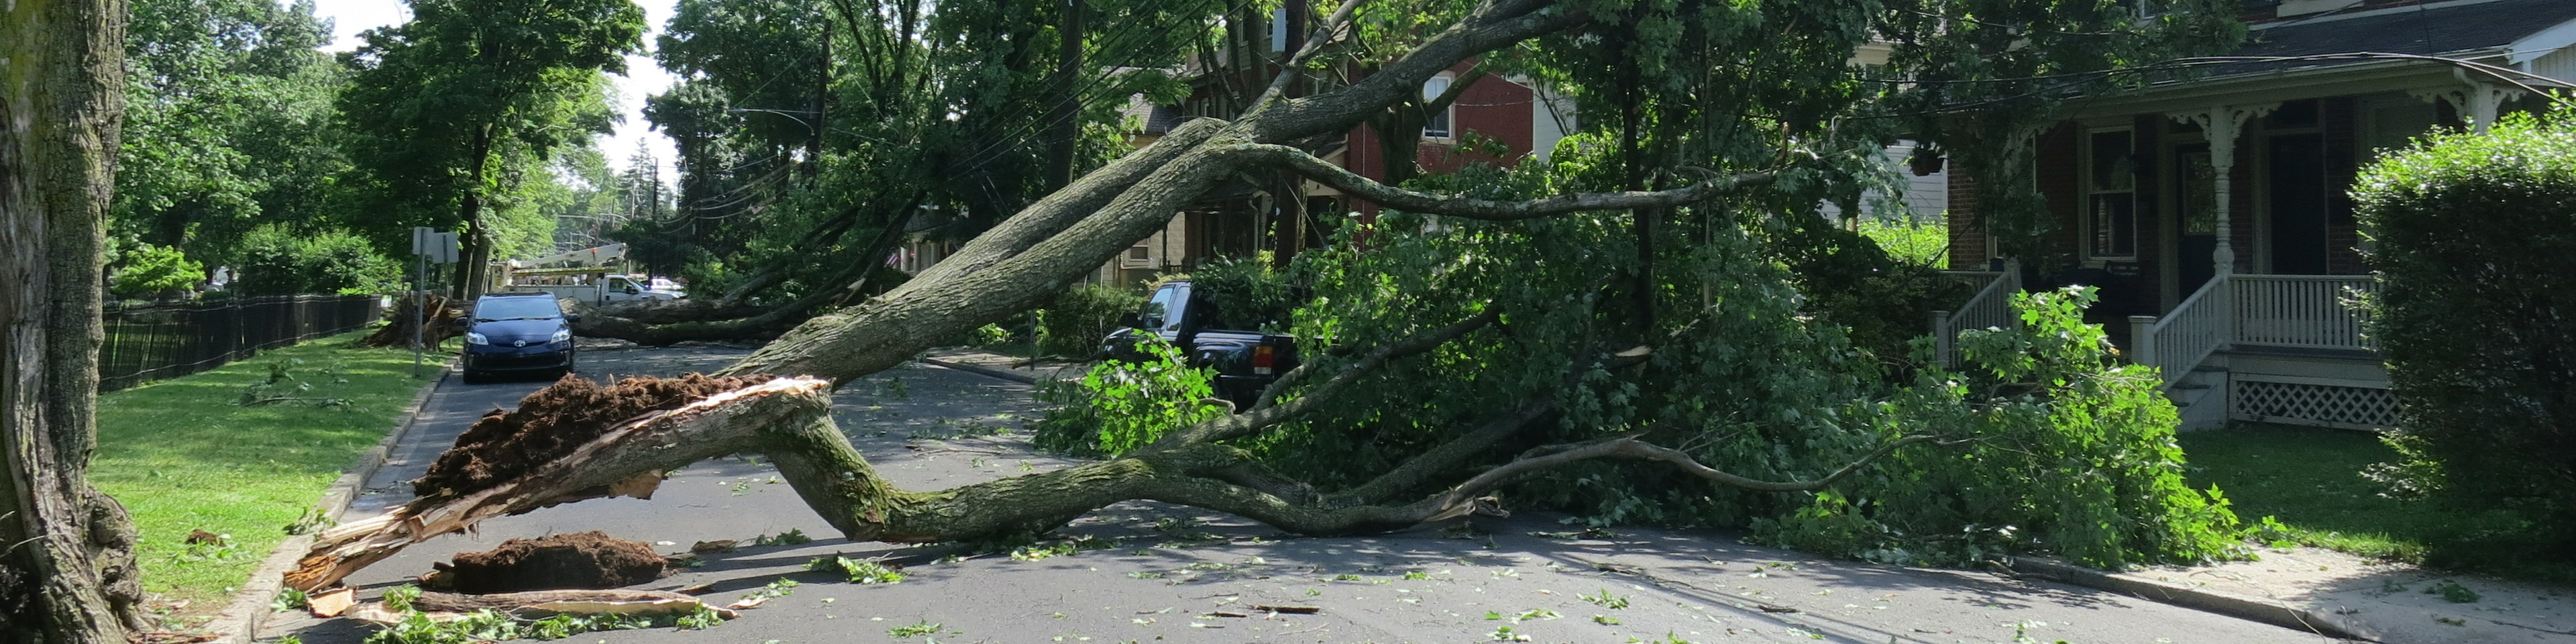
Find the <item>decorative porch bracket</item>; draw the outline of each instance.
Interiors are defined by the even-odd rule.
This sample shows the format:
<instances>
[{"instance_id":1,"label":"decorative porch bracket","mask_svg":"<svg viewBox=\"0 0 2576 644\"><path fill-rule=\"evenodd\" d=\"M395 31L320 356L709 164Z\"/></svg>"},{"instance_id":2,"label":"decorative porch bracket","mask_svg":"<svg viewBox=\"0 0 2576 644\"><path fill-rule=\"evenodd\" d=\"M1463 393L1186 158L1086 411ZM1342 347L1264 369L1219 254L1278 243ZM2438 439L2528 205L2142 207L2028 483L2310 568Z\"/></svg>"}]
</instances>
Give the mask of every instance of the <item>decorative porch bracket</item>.
<instances>
[{"instance_id":1,"label":"decorative porch bracket","mask_svg":"<svg viewBox=\"0 0 2576 644\"><path fill-rule=\"evenodd\" d=\"M2482 82L2464 81L2462 85L2446 88L2411 90L2408 94L2426 102L2448 103L2466 120L2472 132L2484 133L2496 119L2503 103L2521 98L2526 93L2520 90Z\"/></svg>"},{"instance_id":2,"label":"decorative porch bracket","mask_svg":"<svg viewBox=\"0 0 2576 644\"><path fill-rule=\"evenodd\" d=\"M2234 273L2235 255L2232 246L2232 169L2236 156L2236 141L2245 123L2251 119L2271 112L2280 106L2279 102L2255 105L2215 106L2202 110L2168 113L2177 121L2196 125L2201 128L2210 150L2214 188L2215 248L2212 252L2215 275L2221 277Z\"/></svg>"}]
</instances>

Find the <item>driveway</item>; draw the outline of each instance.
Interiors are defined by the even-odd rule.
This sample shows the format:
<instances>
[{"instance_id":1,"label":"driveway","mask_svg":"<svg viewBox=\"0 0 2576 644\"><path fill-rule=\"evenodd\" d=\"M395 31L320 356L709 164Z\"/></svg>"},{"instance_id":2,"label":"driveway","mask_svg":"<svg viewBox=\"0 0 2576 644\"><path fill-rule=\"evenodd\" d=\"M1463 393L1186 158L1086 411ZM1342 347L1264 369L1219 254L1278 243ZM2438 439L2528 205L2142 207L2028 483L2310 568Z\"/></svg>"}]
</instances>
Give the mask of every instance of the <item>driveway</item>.
<instances>
[{"instance_id":1,"label":"driveway","mask_svg":"<svg viewBox=\"0 0 2576 644\"><path fill-rule=\"evenodd\" d=\"M1299 538L1234 517L1152 502L1126 502L1092 513L1061 532L1090 538L1088 550L1054 556L971 555L962 547L855 543L840 539L758 460L732 456L678 471L651 500L593 500L485 522L478 533L439 537L349 578L369 598L461 552L487 550L507 539L595 529L678 553L694 542L800 531L818 540L797 546L744 547L645 587L669 589L699 587L718 604L779 579L799 580L801 587L710 631L607 631L576 636L594 642L867 642L937 626L930 634L894 639L928 642L1463 642L1527 639L1540 642L1775 642L1936 643L2036 641L2168 643L2317 642L2327 638L2090 589L1974 573L1862 564L1740 544L1735 534L1628 529L1582 535L1543 516L1483 518L1368 538ZM1041 413L1025 384L939 367L909 363L845 387L835 395L839 423L886 476L909 489L940 488L1065 467L1073 461L1033 453L1022 427ZM511 404L544 382L457 386L452 382L427 405L423 425L399 449L348 516L363 516L408 499L407 482L481 413ZM583 355L584 375L673 374L722 366L743 351L701 348L598 351ZM908 577L896 585L859 585L804 570L808 560L831 555L885 559ZM348 621L280 616L263 629L263 640L293 634L312 644L358 642L368 630ZM1275 613L1261 607L1315 608L1313 614Z\"/></svg>"}]
</instances>

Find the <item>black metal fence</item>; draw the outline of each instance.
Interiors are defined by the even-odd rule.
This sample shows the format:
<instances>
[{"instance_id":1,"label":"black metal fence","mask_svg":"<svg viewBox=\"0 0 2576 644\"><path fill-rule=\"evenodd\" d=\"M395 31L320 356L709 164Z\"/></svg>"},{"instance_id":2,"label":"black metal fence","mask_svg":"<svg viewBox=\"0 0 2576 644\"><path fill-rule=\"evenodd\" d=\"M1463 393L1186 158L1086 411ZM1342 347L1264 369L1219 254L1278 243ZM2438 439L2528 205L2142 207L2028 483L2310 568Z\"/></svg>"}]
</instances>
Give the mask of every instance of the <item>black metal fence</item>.
<instances>
[{"instance_id":1,"label":"black metal fence","mask_svg":"<svg viewBox=\"0 0 2576 644\"><path fill-rule=\"evenodd\" d=\"M100 353L100 391L118 390L147 382L204 371L254 355L258 351L357 329L379 318L380 298L373 295L283 295L253 297L217 302L125 307L112 305L102 311L106 337Z\"/></svg>"}]
</instances>

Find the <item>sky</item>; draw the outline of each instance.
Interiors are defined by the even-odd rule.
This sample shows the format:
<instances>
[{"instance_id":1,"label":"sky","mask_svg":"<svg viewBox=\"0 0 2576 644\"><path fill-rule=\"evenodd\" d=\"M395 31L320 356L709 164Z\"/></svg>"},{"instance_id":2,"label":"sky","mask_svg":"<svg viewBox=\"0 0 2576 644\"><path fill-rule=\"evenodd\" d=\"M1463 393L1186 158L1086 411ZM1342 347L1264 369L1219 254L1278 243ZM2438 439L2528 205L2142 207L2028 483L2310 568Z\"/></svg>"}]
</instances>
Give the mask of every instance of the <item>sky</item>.
<instances>
[{"instance_id":1,"label":"sky","mask_svg":"<svg viewBox=\"0 0 2576 644\"><path fill-rule=\"evenodd\" d=\"M651 130L641 113L645 97L668 90L674 79L652 59L649 53L627 56L627 74L623 77L612 76L618 87L617 105L624 117L613 134L601 137L598 143L613 170L623 170L640 143L649 147L661 166L665 183L675 182L678 176L674 168L675 148L669 138ZM315 0L317 16L334 22L334 40L324 50L334 52L351 51L359 45L357 34L369 29L398 24L409 19L408 7L400 0ZM639 0L647 15L648 29L643 41L649 46L673 12L673 0Z\"/></svg>"}]
</instances>

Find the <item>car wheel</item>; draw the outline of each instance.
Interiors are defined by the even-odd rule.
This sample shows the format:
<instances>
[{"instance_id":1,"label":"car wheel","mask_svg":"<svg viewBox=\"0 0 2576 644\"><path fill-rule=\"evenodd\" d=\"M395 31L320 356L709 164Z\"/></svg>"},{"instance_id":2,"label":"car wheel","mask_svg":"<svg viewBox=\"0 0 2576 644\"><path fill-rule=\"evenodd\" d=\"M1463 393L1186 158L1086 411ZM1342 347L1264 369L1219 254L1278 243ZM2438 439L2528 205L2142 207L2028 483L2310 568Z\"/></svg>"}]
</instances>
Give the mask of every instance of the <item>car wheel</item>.
<instances>
[{"instance_id":1,"label":"car wheel","mask_svg":"<svg viewBox=\"0 0 2576 644\"><path fill-rule=\"evenodd\" d=\"M485 379L483 375L470 370L460 370L459 377L462 384L472 385L477 384L481 384Z\"/></svg>"}]
</instances>

